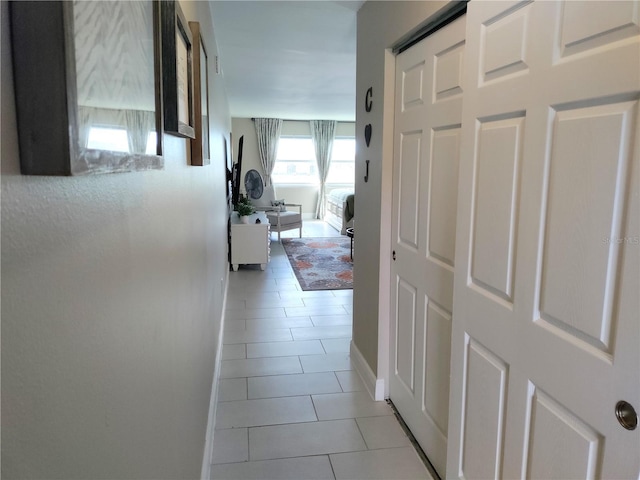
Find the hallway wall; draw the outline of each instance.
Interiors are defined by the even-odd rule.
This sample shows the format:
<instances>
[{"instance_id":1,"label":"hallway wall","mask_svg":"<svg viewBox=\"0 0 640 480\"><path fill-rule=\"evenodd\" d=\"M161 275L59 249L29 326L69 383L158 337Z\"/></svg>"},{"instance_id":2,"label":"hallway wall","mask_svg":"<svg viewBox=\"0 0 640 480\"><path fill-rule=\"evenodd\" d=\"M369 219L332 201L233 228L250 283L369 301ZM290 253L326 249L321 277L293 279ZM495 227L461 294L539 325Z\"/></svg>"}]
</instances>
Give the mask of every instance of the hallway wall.
<instances>
[{"instance_id":1,"label":"hallway wall","mask_svg":"<svg viewBox=\"0 0 640 480\"><path fill-rule=\"evenodd\" d=\"M429 18L449 2L443 1L373 1L369 0L358 10L357 38L356 121L356 178L357 242L358 254L354 258L354 295L353 342L376 377L380 379L385 377L388 365L379 363L379 359L387 359L388 335L385 331L378 339L378 331L388 328L389 310L390 247L393 145L395 59L388 49L427 22ZM372 124L372 135L369 148L365 144L363 132L366 124ZM373 94L371 112L365 111L365 94L371 86ZM370 160L368 184L364 182L365 160ZM358 206L365 204L367 209Z\"/></svg>"},{"instance_id":2,"label":"hallway wall","mask_svg":"<svg viewBox=\"0 0 640 480\"><path fill-rule=\"evenodd\" d=\"M1 2L2 218L1 240L2 308L2 474L3 478L198 478L201 472L210 398L220 329L227 266L224 141L232 127L223 78L210 71L211 165L204 167L188 166L188 141L165 134L165 170L80 177L20 176L9 35L8 2ZM180 2L187 19L200 21L210 60L217 50L208 2Z\"/></svg>"}]
</instances>

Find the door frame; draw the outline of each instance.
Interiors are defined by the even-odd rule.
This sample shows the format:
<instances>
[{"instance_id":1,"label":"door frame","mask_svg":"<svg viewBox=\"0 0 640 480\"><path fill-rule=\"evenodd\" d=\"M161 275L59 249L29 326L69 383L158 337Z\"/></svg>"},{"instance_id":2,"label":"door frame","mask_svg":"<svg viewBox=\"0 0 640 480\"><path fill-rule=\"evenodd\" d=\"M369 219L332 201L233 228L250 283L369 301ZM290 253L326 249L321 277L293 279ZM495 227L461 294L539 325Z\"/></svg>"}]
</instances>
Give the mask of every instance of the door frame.
<instances>
[{"instance_id":1,"label":"door frame","mask_svg":"<svg viewBox=\"0 0 640 480\"><path fill-rule=\"evenodd\" d=\"M466 14L468 0L463 2L451 2L435 14L425 19L421 26L412 32L407 32L403 39L384 51L384 95L382 99L383 109L381 180L381 192L380 241L379 262L380 260L378 303L378 335L377 376L363 375L367 387L375 400L389 399L390 363L390 334L392 310L391 299L391 290L393 286L391 275L392 212L393 206L393 184L395 117L395 90L396 58L398 54L442 28L460 16ZM352 357L359 364L358 353L357 349ZM364 366L360 366L356 369L362 374L362 368L368 368L365 361Z\"/></svg>"}]
</instances>

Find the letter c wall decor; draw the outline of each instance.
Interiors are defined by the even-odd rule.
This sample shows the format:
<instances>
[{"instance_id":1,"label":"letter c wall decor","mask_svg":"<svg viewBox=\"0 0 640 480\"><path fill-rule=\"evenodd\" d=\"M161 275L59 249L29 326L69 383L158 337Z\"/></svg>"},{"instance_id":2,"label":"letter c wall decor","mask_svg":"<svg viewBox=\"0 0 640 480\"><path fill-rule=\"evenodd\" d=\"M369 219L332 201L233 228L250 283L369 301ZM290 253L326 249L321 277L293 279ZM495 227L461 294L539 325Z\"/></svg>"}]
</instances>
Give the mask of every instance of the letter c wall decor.
<instances>
[{"instance_id":1,"label":"letter c wall decor","mask_svg":"<svg viewBox=\"0 0 640 480\"><path fill-rule=\"evenodd\" d=\"M372 87L369 87L369 88L366 93L365 98L365 109L367 113L371 112L372 108Z\"/></svg>"}]
</instances>

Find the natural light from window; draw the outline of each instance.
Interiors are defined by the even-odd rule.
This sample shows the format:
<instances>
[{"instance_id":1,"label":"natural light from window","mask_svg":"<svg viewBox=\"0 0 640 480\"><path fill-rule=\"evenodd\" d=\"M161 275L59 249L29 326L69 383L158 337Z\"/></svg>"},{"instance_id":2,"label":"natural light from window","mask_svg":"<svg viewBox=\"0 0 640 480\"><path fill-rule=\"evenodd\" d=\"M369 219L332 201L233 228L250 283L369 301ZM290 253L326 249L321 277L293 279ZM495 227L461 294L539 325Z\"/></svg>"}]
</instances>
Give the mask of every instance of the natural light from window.
<instances>
[{"instance_id":1,"label":"natural light from window","mask_svg":"<svg viewBox=\"0 0 640 480\"><path fill-rule=\"evenodd\" d=\"M344 184L353 185L355 178L355 138L335 138L332 149L332 158L329 171L327 178L327 184Z\"/></svg>"},{"instance_id":2,"label":"natural light from window","mask_svg":"<svg viewBox=\"0 0 640 480\"><path fill-rule=\"evenodd\" d=\"M129 150L128 138L126 129L114 127L91 127L88 138L87 144L87 148L93 149L114 151L121 152L128 152Z\"/></svg>"},{"instance_id":3,"label":"natural light from window","mask_svg":"<svg viewBox=\"0 0 640 480\"><path fill-rule=\"evenodd\" d=\"M111 127L99 126L101 127L91 126L87 142L87 148L91 149L115 151L129 153L129 148L127 130L122 127ZM156 155L156 132L152 131L148 134L145 154Z\"/></svg>"},{"instance_id":4,"label":"natural light from window","mask_svg":"<svg viewBox=\"0 0 640 480\"><path fill-rule=\"evenodd\" d=\"M310 137L280 137L278 144L278 149L276 157L276 162L272 176L274 182L278 184L318 184L318 179L313 144Z\"/></svg>"},{"instance_id":5,"label":"natural light from window","mask_svg":"<svg viewBox=\"0 0 640 480\"><path fill-rule=\"evenodd\" d=\"M316 164L312 137L281 137L279 141L275 167L272 176L274 183L279 184L319 185L319 180ZM327 184L353 184L355 177L355 138L334 138L330 169L327 179Z\"/></svg>"}]
</instances>

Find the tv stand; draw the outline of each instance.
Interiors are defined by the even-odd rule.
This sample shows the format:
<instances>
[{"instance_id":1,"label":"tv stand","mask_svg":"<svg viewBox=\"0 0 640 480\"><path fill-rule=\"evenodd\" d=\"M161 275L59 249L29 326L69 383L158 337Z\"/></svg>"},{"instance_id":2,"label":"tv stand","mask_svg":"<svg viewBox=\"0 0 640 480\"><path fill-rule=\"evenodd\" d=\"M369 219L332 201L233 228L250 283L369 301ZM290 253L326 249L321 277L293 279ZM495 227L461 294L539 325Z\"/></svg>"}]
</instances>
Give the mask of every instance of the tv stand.
<instances>
[{"instance_id":1,"label":"tv stand","mask_svg":"<svg viewBox=\"0 0 640 480\"><path fill-rule=\"evenodd\" d=\"M265 270L266 266L270 259L270 224L264 212L257 212L249 216L249 223L246 224L241 222L237 212L233 211L231 215L231 262L233 271L237 271L240 264L260 264L261 270ZM258 218L261 223L255 223Z\"/></svg>"}]
</instances>

